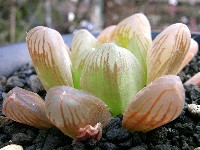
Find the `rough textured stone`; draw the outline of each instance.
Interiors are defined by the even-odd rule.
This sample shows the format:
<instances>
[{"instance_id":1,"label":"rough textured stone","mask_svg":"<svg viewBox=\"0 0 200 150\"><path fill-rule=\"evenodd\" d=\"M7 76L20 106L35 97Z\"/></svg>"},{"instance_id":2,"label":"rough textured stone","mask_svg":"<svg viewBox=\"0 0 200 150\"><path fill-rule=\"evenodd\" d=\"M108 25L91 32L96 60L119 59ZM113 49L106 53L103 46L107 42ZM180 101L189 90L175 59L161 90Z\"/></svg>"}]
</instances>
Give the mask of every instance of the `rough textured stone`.
<instances>
[{"instance_id":1,"label":"rough textured stone","mask_svg":"<svg viewBox=\"0 0 200 150\"><path fill-rule=\"evenodd\" d=\"M0 87L1 87L5 86L6 82L6 77L4 76L0 76Z\"/></svg>"},{"instance_id":2,"label":"rough textured stone","mask_svg":"<svg viewBox=\"0 0 200 150\"><path fill-rule=\"evenodd\" d=\"M6 89L9 90L10 90L15 87L18 86L19 87L23 87L24 85L20 78L17 76L10 76L12 77L8 78L6 85Z\"/></svg>"},{"instance_id":3,"label":"rough textured stone","mask_svg":"<svg viewBox=\"0 0 200 150\"><path fill-rule=\"evenodd\" d=\"M188 104L188 111L193 115L200 117L200 105L192 104Z\"/></svg>"},{"instance_id":4,"label":"rough textured stone","mask_svg":"<svg viewBox=\"0 0 200 150\"><path fill-rule=\"evenodd\" d=\"M44 89L37 75L32 75L29 77L28 84L31 88L33 92L38 93L44 91Z\"/></svg>"},{"instance_id":5,"label":"rough textured stone","mask_svg":"<svg viewBox=\"0 0 200 150\"><path fill-rule=\"evenodd\" d=\"M0 149L3 150L23 150L23 147L19 145L13 144L9 145L8 145Z\"/></svg>"}]
</instances>

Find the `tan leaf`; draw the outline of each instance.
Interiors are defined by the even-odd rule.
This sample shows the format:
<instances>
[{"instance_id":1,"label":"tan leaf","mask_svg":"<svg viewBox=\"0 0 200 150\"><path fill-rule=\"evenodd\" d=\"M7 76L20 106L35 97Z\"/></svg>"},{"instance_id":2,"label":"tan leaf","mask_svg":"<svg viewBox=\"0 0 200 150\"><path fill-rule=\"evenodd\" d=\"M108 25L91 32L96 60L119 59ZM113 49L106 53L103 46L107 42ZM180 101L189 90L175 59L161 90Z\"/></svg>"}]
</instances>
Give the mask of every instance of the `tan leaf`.
<instances>
[{"instance_id":1,"label":"tan leaf","mask_svg":"<svg viewBox=\"0 0 200 150\"><path fill-rule=\"evenodd\" d=\"M111 35L112 37L112 32L115 30L116 26L117 25L113 25L109 26L102 31L101 32L97 38L98 41L100 41L98 42L102 44L107 42L111 42L112 40Z\"/></svg>"},{"instance_id":2,"label":"tan leaf","mask_svg":"<svg viewBox=\"0 0 200 150\"><path fill-rule=\"evenodd\" d=\"M66 85L73 86L73 83L71 71L71 61L69 57L68 50L68 49L64 42L60 33L55 30L46 27L40 26L38 26L29 31L26 38L29 51L31 57L38 76L45 89L47 90L52 87L58 85Z\"/></svg>"},{"instance_id":3,"label":"tan leaf","mask_svg":"<svg viewBox=\"0 0 200 150\"><path fill-rule=\"evenodd\" d=\"M200 86L200 72L199 72L196 74L183 84L187 85L190 84L198 86Z\"/></svg>"},{"instance_id":4,"label":"tan leaf","mask_svg":"<svg viewBox=\"0 0 200 150\"><path fill-rule=\"evenodd\" d=\"M191 61L198 52L199 47L197 42L195 40L191 39L190 47L181 65L178 72L179 72Z\"/></svg>"},{"instance_id":5,"label":"tan leaf","mask_svg":"<svg viewBox=\"0 0 200 150\"><path fill-rule=\"evenodd\" d=\"M86 92L79 90L73 88L68 86L58 86L51 88L47 93L45 100L46 113L51 122L65 134L73 138L75 138L77 133L80 128L84 128L88 125L94 126L98 123L100 122L104 128L107 124L108 124L111 118L111 114L109 112L108 108L103 102L103 101L96 97Z\"/></svg>"},{"instance_id":6,"label":"tan leaf","mask_svg":"<svg viewBox=\"0 0 200 150\"><path fill-rule=\"evenodd\" d=\"M37 128L49 128L53 126L52 124L47 117L45 111L45 107L44 100L37 94L30 91L25 90L18 87L15 87L15 88L8 92L6 96L3 101L3 106L2 111L4 115L13 120L21 123L36 127Z\"/></svg>"},{"instance_id":7,"label":"tan leaf","mask_svg":"<svg viewBox=\"0 0 200 150\"><path fill-rule=\"evenodd\" d=\"M178 71L184 59L186 54L189 49L191 39L191 35L189 30L187 26L181 23L177 23L168 27L163 31L154 39L152 44L147 53L147 83L149 83L161 76L163 75L172 74L177 74Z\"/></svg>"},{"instance_id":8,"label":"tan leaf","mask_svg":"<svg viewBox=\"0 0 200 150\"><path fill-rule=\"evenodd\" d=\"M146 132L163 125L173 120L179 116L184 107L185 96L185 92L181 81L179 77L174 75L166 75L157 79L148 85L137 94L127 108L124 114L124 115L122 123L123 127L128 129L132 131L139 131Z\"/></svg>"}]
</instances>

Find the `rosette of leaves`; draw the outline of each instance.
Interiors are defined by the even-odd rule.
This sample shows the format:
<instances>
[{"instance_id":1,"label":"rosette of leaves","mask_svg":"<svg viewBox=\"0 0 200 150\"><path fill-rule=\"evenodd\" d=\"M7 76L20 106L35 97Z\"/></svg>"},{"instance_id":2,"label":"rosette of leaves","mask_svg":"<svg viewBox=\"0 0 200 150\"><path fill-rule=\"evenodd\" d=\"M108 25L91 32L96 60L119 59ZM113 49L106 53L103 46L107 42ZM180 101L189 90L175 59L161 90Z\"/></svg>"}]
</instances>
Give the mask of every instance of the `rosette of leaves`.
<instances>
[{"instance_id":1,"label":"rosette of leaves","mask_svg":"<svg viewBox=\"0 0 200 150\"><path fill-rule=\"evenodd\" d=\"M71 45L71 50L66 46L60 34L56 31L46 27L38 26L29 31L27 35L27 45L36 71L47 93L44 101L35 93L29 92L19 88L15 88L8 93L3 102L3 113L10 118L16 121L37 127L50 127L54 125L67 135L78 140L85 140L90 137L100 139L101 135L101 128L106 126L109 122L112 116L123 114L122 126L132 131L139 131L146 132L163 125L173 120L179 116L184 106L185 97L184 90L181 80L176 74L194 57L190 55L194 49L198 50L198 45L194 46L195 41L191 39L190 31L186 25L179 23L174 24L168 27L163 31L152 41L151 34L151 28L148 20L144 14L134 14L117 24L104 29L96 39L89 31L83 29L79 30L74 33Z\"/></svg>"}]
</instances>

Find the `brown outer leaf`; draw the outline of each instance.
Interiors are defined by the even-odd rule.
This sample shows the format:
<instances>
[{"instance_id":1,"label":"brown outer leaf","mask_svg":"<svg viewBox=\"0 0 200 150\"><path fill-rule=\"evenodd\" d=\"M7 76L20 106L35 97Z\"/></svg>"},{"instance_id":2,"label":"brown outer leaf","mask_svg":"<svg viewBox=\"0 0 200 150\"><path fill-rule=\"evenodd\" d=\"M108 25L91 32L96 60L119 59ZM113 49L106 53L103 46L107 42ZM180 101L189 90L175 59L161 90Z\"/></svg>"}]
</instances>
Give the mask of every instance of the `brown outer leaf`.
<instances>
[{"instance_id":1,"label":"brown outer leaf","mask_svg":"<svg viewBox=\"0 0 200 150\"><path fill-rule=\"evenodd\" d=\"M73 86L73 83L71 71L71 61L69 57L68 50L68 49L63 40L60 34L60 33L55 30L45 27L41 26L37 26L28 32L26 40L27 40L27 44L31 58L37 73L45 89L47 90L52 87L58 85L66 85Z\"/></svg>"},{"instance_id":2,"label":"brown outer leaf","mask_svg":"<svg viewBox=\"0 0 200 150\"><path fill-rule=\"evenodd\" d=\"M181 65L178 72L179 72L191 61L198 52L199 47L197 42L193 39L191 39L190 46L190 47Z\"/></svg>"},{"instance_id":3,"label":"brown outer leaf","mask_svg":"<svg viewBox=\"0 0 200 150\"><path fill-rule=\"evenodd\" d=\"M77 133L80 128L84 128L88 125L94 126L98 123L100 122L104 128L107 124L108 124L111 118L111 114L109 112L108 108L103 101L96 97L84 91L78 90L68 86L58 86L50 89L47 93L45 100L46 113L51 122L65 134L71 137L71 138L75 138Z\"/></svg>"},{"instance_id":4,"label":"brown outer leaf","mask_svg":"<svg viewBox=\"0 0 200 150\"><path fill-rule=\"evenodd\" d=\"M30 91L25 90L18 87L15 87L7 93L7 94L3 101L3 106L2 111L4 115L15 121L32 126L36 127L37 128L49 128L53 126L52 124L47 117L45 111L45 107L44 100L37 94Z\"/></svg>"},{"instance_id":5,"label":"brown outer leaf","mask_svg":"<svg viewBox=\"0 0 200 150\"><path fill-rule=\"evenodd\" d=\"M188 85L190 84L195 85L200 87L200 72L199 72L196 74L183 84Z\"/></svg>"},{"instance_id":6,"label":"brown outer leaf","mask_svg":"<svg viewBox=\"0 0 200 150\"><path fill-rule=\"evenodd\" d=\"M168 27L163 31L154 39L152 44L148 51L147 52L147 83L149 83L161 76L163 75L172 74L177 74L179 68L186 54L189 49L190 44L191 36L190 32L187 26L181 23L177 23Z\"/></svg>"},{"instance_id":7,"label":"brown outer leaf","mask_svg":"<svg viewBox=\"0 0 200 150\"><path fill-rule=\"evenodd\" d=\"M117 25L112 25L107 27L102 31L101 32L97 38L97 40L100 41L98 42L102 44L108 42L112 41L111 36L112 36L112 32L115 30L116 26Z\"/></svg>"},{"instance_id":8,"label":"brown outer leaf","mask_svg":"<svg viewBox=\"0 0 200 150\"><path fill-rule=\"evenodd\" d=\"M139 131L146 132L163 125L173 120L179 116L181 112L184 107L185 94L183 86L181 81L179 77L174 75L164 75L148 85L138 93L132 101L128 106L124 114L122 125L123 127L133 131Z\"/></svg>"}]
</instances>

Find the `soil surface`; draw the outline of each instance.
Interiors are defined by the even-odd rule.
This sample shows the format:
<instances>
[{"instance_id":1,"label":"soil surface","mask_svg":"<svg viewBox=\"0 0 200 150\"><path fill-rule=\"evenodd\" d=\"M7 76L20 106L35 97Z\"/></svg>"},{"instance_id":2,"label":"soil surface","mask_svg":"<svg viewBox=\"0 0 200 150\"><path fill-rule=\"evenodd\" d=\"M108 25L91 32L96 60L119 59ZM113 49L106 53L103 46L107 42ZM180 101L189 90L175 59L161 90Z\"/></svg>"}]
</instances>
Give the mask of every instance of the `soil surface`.
<instances>
[{"instance_id":1,"label":"soil surface","mask_svg":"<svg viewBox=\"0 0 200 150\"><path fill-rule=\"evenodd\" d=\"M194 148L200 147L200 117L190 113L188 110L187 104L196 104L200 105L200 87L190 85L185 87L186 91L185 107L181 114L178 118L171 122L163 126L146 133L138 132L132 133L125 129L121 128L121 122L123 115L113 118L107 128L103 129L103 135L100 141L96 143L93 139L91 139L85 142L78 142L71 146L72 139L65 135L59 130L57 128L45 129L38 129L9 120L5 121L5 117L1 111L3 97L5 97L6 93L10 90L16 86L22 87L22 88L36 92L43 97L45 96L45 92L38 79L36 73L32 65L27 64L8 78L0 76L0 141L0 148L13 143L21 145L26 150L41 150L53 150L51 149L60 150L129 150L127 149L135 150L145 150L149 149L158 150L194 150ZM185 67L183 71L179 74L183 82L184 82L196 73L200 71L200 52L192 61L189 65Z\"/></svg>"}]
</instances>

